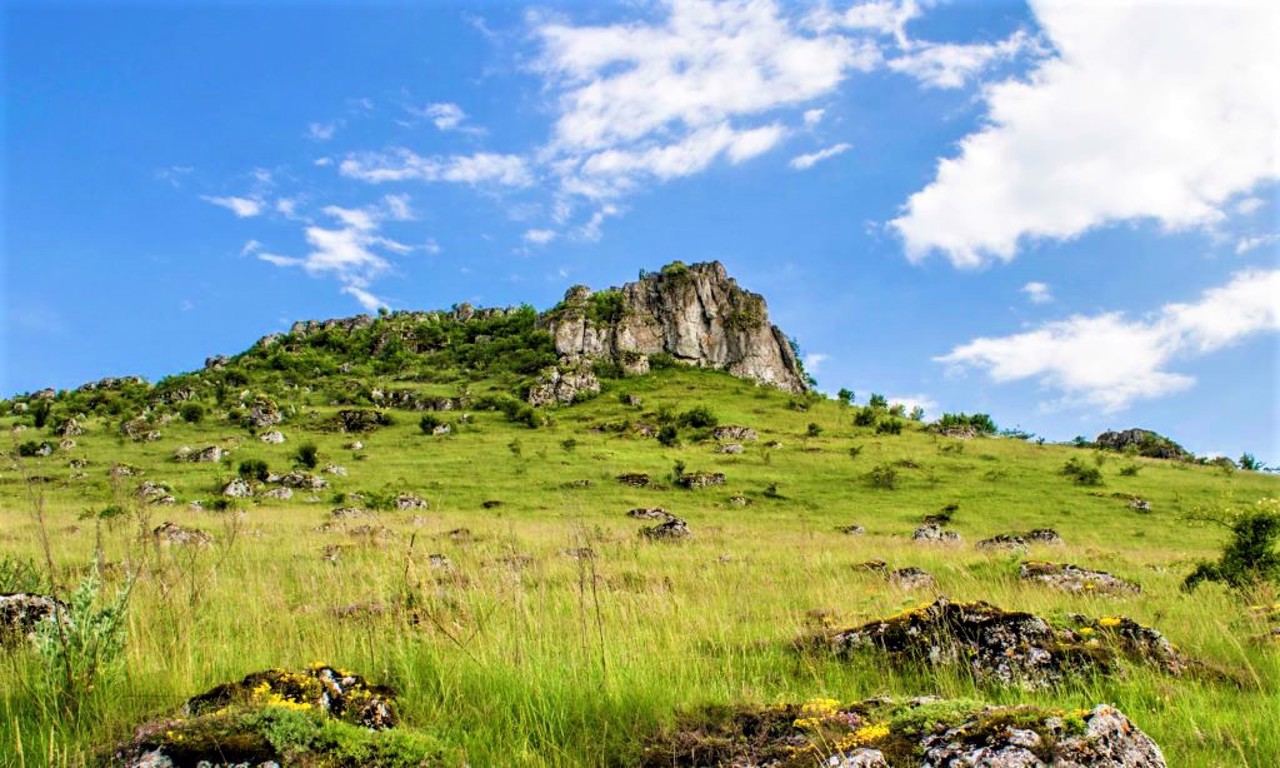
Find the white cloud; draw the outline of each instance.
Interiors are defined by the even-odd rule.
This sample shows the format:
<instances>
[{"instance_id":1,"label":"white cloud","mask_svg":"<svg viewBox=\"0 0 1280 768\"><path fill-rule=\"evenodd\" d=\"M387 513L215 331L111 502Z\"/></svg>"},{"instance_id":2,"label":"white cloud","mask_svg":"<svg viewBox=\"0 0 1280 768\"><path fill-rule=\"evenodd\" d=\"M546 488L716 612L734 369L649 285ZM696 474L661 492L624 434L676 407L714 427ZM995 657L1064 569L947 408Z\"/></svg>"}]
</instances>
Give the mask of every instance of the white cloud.
<instances>
[{"instance_id":1,"label":"white cloud","mask_svg":"<svg viewBox=\"0 0 1280 768\"><path fill-rule=\"evenodd\" d=\"M1256 196L1250 196L1241 200L1235 205L1234 209L1238 214L1245 215L1250 215L1260 209L1265 205L1265 201L1261 198Z\"/></svg>"},{"instance_id":2,"label":"white cloud","mask_svg":"<svg viewBox=\"0 0 1280 768\"><path fill-rule=\"evenodd\" d=\"M255 239L251 239L245 243L240 252L242 256L253 254L262 250L263 246L261 242Z\"/></svg>"},{"instance_id":3,"label":"white cloud","mask_svg":"<svg viewBox=\"0 0 1280 768\"><path fill-rule=\"evenodd\" d=\"M1242 238L1236 243L1235 252L1238 256L1253 250L1280 242L1280 233L1270 233L1268 234Z\"/></svg>"},{"instance_id":4,"label":"white cloud","mask_svg":"<svg viewBox=\"0 0 1280 768\"><path fill-rule=\"evenodd\" d=\"M276 212L288 218L296 218L296 212L297 200L290 198L277 198L275 205Z\"/></svg>"},{"instance_id":5,"label":"white cloud","mask_svg":"<svg viewBox=\"0 0 1280 768\"><path fill-rule=\"evenodd\" d=\"M170 167L160 169L155 172L155 178L168 182L176 188L181 186L181 182L183 178L193 172L194 168L190 166L168 166Z\"/></svg>"},{"instance_id":6,"label":"white cloud","mask_svg":"<svg viewBox=\"0 0 1280 768\"><path fill-rule=\"evenodd\" d=\"M906 395L890 396L885 399L892 405L902 405L908 414L918 407L923 411L926 417L937 412L939 405L934 399L927 395L923 394L916 394L912 395Z\"/></svg>"},{"instance_id":7,"label":"white cloud","mask_svg":"<svg viewBox=\"0 0 1280 768\"><path fill-rule=\"evenodd\" d=\"M842 15L825 8L818 11L811 19L811 23L823 29L834 27L874 32L883 35L893 35L901 45L906 45L905 25L922 14L920 8L914 0L874 0L870 2L860 2L852 4Z\"/></svg>"},{"instance_id":8,"label":"white cloud","mask_svg":"<svg viewBox=\"0 0 1280 768\"><path fill-rule=\"evenodd\" d=\"M333 165L333 159L327 156L318 158L313 161L313 165L317 167L327 167Z\"/></svg>"},{"instance_id":9,"label":"white cloud","mask_svg":"<svg viewBox=\"0 0 1280 768\"><path fill-rule=\"evenodd\" d=\"M554 230L546 229L529 229L523 235L523 240L527 243L538 245L544 245L549 243L556 239L557 234Z\"/></svg>"},{"instance_id":10,"label":"white cloud","mask_svg":"<svg viewBox=\"0 0 1280 768\"><path fill-rule=\"evenodd\" d=\"M415 217L412 209L410 206L410 198L407 194L392 195L390 194L383 197L384 206L388 216L393 220L398 221L412 221Z\"/></svg>"},{"instance_id":11,"label":"white cloud","mask_svg":"<svg viewBox=\"0 0 1280 768\"><path fill-rule=\"evenodd\" d=\"M435 239L429 238L423 245L422 247L425 252L432 255L437 255L443 250Z\"/></svg>"},{"instance_id":12,"label":"white cloud","mask_svg":"<svg viewBox=\"0 0 1280 768\"><path fill-rule=\"evenodd\" d=\"M1027 283L1021 288L1021 292L1027 295L1029 301L1035 304L1042 304L1052 302L1053 298L1052 294L1048 285L1042 282L1033 281Z\"/></svg>"},{"instance_id":13,"label":"white cloud","mask_svg":"<svg viewBox=\"0 0 1280 768\"><path fill-rule=\"evenodd\" d=\"M1280 70L1280 4L1084 3L1042 0L1033 3L1036 16L1058 55L1037 67L1026 79L1004 81L985 90L989 124L962 140L958 156L940 161L935 181L909 198L902 216L893 221L913 260L939 250L958 266L978 266L993 258L1012 260L1024 239L1074 237L1094 227L1127 220L1155 220L1168 230L1202 226L1222 219L1222 206L1232 197L1280 175L1280 152L1275 137L1280 129L1280 99L1275 98L1274 73Z\"/></svg>"},{"instance_id":14,"label":"white cloud","mask_svg":"<svg viewBox=\"0 0 1280 768\"><path fill-rule=\"evenodd\" d=\"M431 120L438 130L447 131L458 129L466 118L466 114L457 104L449 103L433 103L421 108L409 108L409 112L417 116Z\"/></svg>"},{"instance_id":15,"label":"white cloud","mask_svg":"<svg viewBox=\"0 0 1280 768\"><path fill-rule=\"evenodd\" d=\"M805 370L810 374L816 374L824 362L831 359L830 354L820 353L809 353L804 356L802 361Z\"/></svg>"},{"instance_id":16,"label":"white cloud","mask_svg":"<svg viewBox=\"0 0 1280 768\"><path fill-rule=\"evenodd\" d=\"M801 109L806 103L833 92L852 69L871 70L880 59L876 46L833 34L813 34L801 30L769 0L734 0L717 3L700 0L675 0L666 6L666 17L655 22L593 27L535 20L535 32L544 44L537 66L558 98L558 114L551 143L541 153L559 177L564 194L598 199L612 197L633 189L646 178L662 181L702 172L720 157L736 163L761 155L778 144L788 132L774 113L783 109ZM821 117L821 111L812 111L811 125Z\"/></svg>"},{"instance_id":17,"label":"white cloud","mask_svg":"<svg viewBox=\"0 0 1280 768\"><path fill-rule=\"evenodd\" d=\"M602 236L602 227L606 218L619 216L622 212L620 208L612 204L604 204L594 212L590 219L578 230L578 236L587 241L592 242L598 241Z\"/></svg>"},{"instance_id":18,"label":"white cloud","mask_svg":"<svg viewBox=\"0 0 1280 768\"><path fill-rule=\"evenodd\" d=\"M1025 32L1020 30L1001 42L988 44L943 44L926 42L911 46L909 52L888 61L887 66L891 70L911 76L919 81L927 88L950 89L961 88L972 78L997 61L1011 59L1027 47L1031 40Z\"/></svg>"},{"instance_id":19,"label":"white cloud","mask_svg":"<svg viewBox=\"0 0 1280 768\"><path fill-rule=\"evenodd\" d=\"M333 138L339 128L343 125L343 121L339 120L324 122L313 122L308 125L307 133L307 137L315 141L327 141Z\"/></svg>"},{"instance_id":20,"label":"white cloud","mask_svg":"<svg viewBox=\"0 0 1280 768\"><path fill-rule=\"evenodd\" d=\"M805 127L811 128L817 126L822 120L825 115L826 109L815 108L804 111L802 117Z\"/></svg>"},{"instance_id":21,"label":"white cloud","mask_svg":"<svg viewBox=\"0 0 1280 768\"><path fill-rule=\"evenodd\" d=\"M798 170L806 170L812 168L817 163L848 151L852 145L848 143L839 143L832 146L813 153L804 154L794 157L789 163L792 168Z\"/></svg>"},{"instance_id":22,"label":"white cloud","mask_svg":"<svg viewBox=\"0 0 1280 768\"><path fill-rule=\"evenodd\" d=\"M958 347L936 360L959 368L970 367L984 370L997 384L1033 378L1046 387L1062 391L1065 402L1097 406L1108 412L1124 409L1135 400L1159 397L1192 387L1194 378L1166 369L1174 361L1208 354L1254 334L1280 331L1280 270L1238 272L1226 285L1210 289L1194 304L1168 304L1152 317L1129 321L1121 313L1081 316L1047 323L1035 330L1004 337L980 338Z\"/></svg>"},{"instance_id":23,"label":"white cloud","mask_svg":"<svg viewBox=\"0 0 1280 768\"><path fill-rule=\"evenodd\" d=\"M339 164L340 173L345 176L372 183L413 180L433 182L443 181L476 185L490 183L506 186L522 187L531 184L533 179L524 159L515 155L488 153L442 157L423 157L406 148L397 148L388 152L378 153L362 153L350 155Z\"/></svg>"},{"instance_id":24,"label":"white cloud","mask_svg":"<svg viewBox=\"0 0 1280 768\"><path fill-rule=\"evenodd\" d=\"M386 306L386 302L366 289L355 285L345 285L340 292L353 296L362 306L367 311L372 312L376 311L382 307Z\"/></svg>"},{"instance_id":25,"label":"white cloud","mask_svg":"<svg viewBox=\"0 0 1280 768\"><path fill-rule=\"evenodd\" d=\"M364 231L369 231L376 228L376 217L372 211L364 209L350 209L331 205L323 208L322 212L340 221L344 224L353 229Z\"/></svg>"},{"instance_id":26,"label":"white cloud","mask_svg":"<svg viewBox=\"0 0 1280 768\"><path fill-rule=\"evenodd\" d=\"M213 204L230 210L239 218L249 218L257 216L262 212L262 205L259 200L248 198L231 196L225 197L202 196L201 199Z\"/></svg>"}]
</instances>

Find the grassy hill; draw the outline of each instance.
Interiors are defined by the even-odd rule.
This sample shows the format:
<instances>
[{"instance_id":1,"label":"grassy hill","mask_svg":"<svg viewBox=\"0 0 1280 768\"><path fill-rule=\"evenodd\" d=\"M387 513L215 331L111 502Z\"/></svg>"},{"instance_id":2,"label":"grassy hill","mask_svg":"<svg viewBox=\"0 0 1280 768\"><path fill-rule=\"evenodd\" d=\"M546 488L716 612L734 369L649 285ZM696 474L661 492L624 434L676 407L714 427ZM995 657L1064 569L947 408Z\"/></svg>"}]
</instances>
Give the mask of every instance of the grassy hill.
<instances>
[{"instance_id":1,"label":"grassy hill","mask_svg":"<svg viewBox=\"0 0 1280 768\"><path fill-rule=\"evenodd\" d=\"M56 589L68 596L99 557L104 599L132 577L123 656L68 693L45 657L19 642L0 652L0 765L90 764L142 722L173 711L189 696L256 670L328 662L397 688L404 725L448 765L627 765L641 761L644 739L693 706L932 694L1066 708L1114 703L1160 744L1173 766L1274 765L1280 753L1280 655L1277 644L1252 640L1275 624L1274 590L1239 597L1212 583L1189 595L1178 588L1197 561L1217 556L1225 531L1185 518L1280 496L1280 479L1264 474L995 436L957 439L883 412L855 421L863 407L778 391L720 373L653 361L653 373L628 379L602 364L603 392L582 403L533 411L520 400L555 351L529 308L462 322L455 313L403 314L265 340L244 354L150 386L127 379L73 392L18 397L0 404L13 449L0 477L0 592ZM1039 691L979 685L962 673L891 668L873 656L849 660L797 651L795 640L822 627L854 625L932 600L937 593L1045 615L1128 616L1160 630L1182 651L1228 673L1226 679L1176 678L1141 667ZM1141 584L1140 595L1070 595L1018 580L1018 564L1031 558L1099 568ZM290 500L264 498L258 476L295 472L300 447L310 444L324 489L294 489ZM659 506L687 521L692 537L678 542L648 541L628 509ZM937 589L901 588L854 566L872 558L933 573ZM1054 528L1065 545L1032 544L1029 551L977 549L980 538L1037 528ZM922 517L950 506L959 544L922 544L910 540ZM746 425L759 434L737 454L717 452L706 413L719 424ZM211 534L208 547L163 543L151 533L165 521ZM723 472L725 485L687 491L674 482L679 471ZM1061 471L1071 459L1100 470L1101 484L1083 486ZM257 495L226 499L221 492L243 468ZM161 484L173 503L146 503L137 494L143 482ZM226 451L213 463L174 459L181 449ZM395 509L400 494L421 497L429 509ZM617 482L629 472L649 475L647 488ZM366 516L336 519L334 508L354 508ZM344 424L369 423L368 432L342 432ZM84 432L63 438L69 418ZM284 443L261 440L277 429Z\"/></svg>"}]
</instances>

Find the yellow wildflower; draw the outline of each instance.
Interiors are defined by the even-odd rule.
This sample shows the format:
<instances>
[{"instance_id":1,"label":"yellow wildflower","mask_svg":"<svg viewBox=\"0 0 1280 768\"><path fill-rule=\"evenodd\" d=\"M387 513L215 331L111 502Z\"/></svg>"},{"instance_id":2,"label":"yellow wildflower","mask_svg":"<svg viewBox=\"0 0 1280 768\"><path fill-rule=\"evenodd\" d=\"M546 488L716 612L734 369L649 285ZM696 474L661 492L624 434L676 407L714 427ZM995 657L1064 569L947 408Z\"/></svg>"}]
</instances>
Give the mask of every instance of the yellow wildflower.
<instances>
[{"instance_id":1,"label":"yellow wildflower","mask_svg":"<svg viewBox=\"0 0 1280 768\"><path fill-rule=\"evenodd\" d=\"M1109 616L1100 618L1097 623L1100 627L1110 628L1118 626L1123 622L1119 617L1111 617Z\"/></svg>"}]
</instances>

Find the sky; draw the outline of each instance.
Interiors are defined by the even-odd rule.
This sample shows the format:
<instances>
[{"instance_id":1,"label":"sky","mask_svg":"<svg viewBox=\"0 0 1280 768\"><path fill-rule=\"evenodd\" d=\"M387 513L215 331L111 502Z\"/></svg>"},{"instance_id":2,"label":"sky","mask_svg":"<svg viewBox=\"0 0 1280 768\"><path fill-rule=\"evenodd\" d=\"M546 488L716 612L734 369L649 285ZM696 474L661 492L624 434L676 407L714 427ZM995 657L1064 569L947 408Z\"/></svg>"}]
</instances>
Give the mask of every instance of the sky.
<instances>
[{"instance_id":1,"label":"sky","mask_svg":"<svg viewBox=\"0 0 1280 768\"><path fill-rule=\"evenodd\" d=\"M1137 425L1169 435L1196 453L1280 462L1280 65L1280 4L1264 2L1008 2L693 0L662 2L75 2L13 0L0 10L3 93L0 204L0 396L136 373L151 379L200 367L206 355L235 353L296 321L398 309L554 304L570 285L617 286L671 261L722 261L743 287L766 296L772 320L794 339L823 392L849 388L863 404L872 391L927 412L990 412L999 424L1059 441Z\"/></svg>"}]
</instances>

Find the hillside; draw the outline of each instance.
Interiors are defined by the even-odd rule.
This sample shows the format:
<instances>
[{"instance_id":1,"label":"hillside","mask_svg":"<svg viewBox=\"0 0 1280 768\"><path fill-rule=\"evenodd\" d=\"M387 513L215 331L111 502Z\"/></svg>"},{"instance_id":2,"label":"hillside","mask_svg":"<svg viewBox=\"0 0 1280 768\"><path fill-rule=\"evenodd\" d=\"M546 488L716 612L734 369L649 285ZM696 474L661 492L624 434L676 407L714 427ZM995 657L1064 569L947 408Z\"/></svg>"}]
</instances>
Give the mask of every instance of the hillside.
<instances>
[{"instance_id":1,"label":"hillside","mask_svg":"<svg viewBox=\"0 0 1280 768\"><path fill-rule=\"evenodd\" d=\"M785 334L769 324L764 299L737 288L718 265L677 265L615 290L571 289L558 307L437 311L301 323L246 350L152 384L136 379L106 380L71 391L31 393L0 402L0 423L13 442L0 482L0 593L37 592L69 599L98 557L102 602L132 582L121 658L64 674L49 659L81 658L10 639L0 653L8 684L0 686L0 752L11 766L102 762L141 725L171 717L190 696L263 669L348 668L397 690L401 737L347 749L348 764L401 764L394 755L422 755L451 766L686 764L664 750L698 733L698 749L733 742L723 721L688 722L705 705L767 709L787 702L786 727L811 715L804 702L932 695L1067 713L1112 704L1159 744L1171 766L1273 765L1279 753L1280 644L1264 639L1280 622L1280 595L1265 586L1242 597L1212 583L1188 594L1179 587L1196 562L1216 558L1227 537L1222 529L1187 519L1280 496L1280 478L1232 467L1001 436L982 417L927 424L858 393L851 405L810 391ZM1096 617L1073 637L1082 642L1125 617L1159 630L1200 671L1177 674L1136 662L1068 676L1052 685L995 684L963 668L886 664L884 656L805 651L805 642L882 617L914 615L942 595L958 603L978 600L1062 622ZM1045 560L1103 570L1141 589L1059 591L1019 576L1021 566ZM902 766L901 714L861 736ZM978 547L982 539L1052 528L1061 542L1032 537ZM912 539L930 514L957 540ZM786 759L810 766L826 755L799 750ZM888 573L913 566L931 579ZM329 741L366 737L324 730Z\"/></svg>"}]
</instances>

